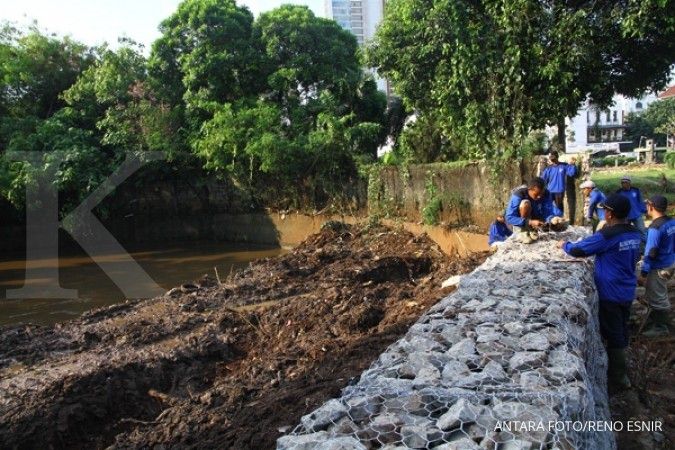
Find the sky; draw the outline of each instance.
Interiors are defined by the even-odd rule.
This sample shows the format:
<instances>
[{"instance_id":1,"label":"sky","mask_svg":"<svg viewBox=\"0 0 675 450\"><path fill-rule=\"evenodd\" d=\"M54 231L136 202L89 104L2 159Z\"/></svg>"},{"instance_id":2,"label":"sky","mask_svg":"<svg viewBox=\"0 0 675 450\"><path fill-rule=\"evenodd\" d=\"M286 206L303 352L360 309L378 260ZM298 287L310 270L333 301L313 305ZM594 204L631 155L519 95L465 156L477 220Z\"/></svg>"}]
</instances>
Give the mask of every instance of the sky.
<instances>
[{"instance_id":1,"label":"sky","mask_svg":"<svg viewBox=\"0 0 675 450\"><path fill-rule=\"evenodd\" d=\"M40 28L61 35L68 35L88 45L96 45L105 42L115 45L118 37L125 36L145 45L147 50L159 34L157 28L160 22L175 11L181 0L0 0L0 22L8 20L19 25L28 25L36 19ZM302 4L310 6L317 15L324 16L324 0L237 0L238 4L248 6L255 15L286 3Z\"/></svg>"}]
</instances>

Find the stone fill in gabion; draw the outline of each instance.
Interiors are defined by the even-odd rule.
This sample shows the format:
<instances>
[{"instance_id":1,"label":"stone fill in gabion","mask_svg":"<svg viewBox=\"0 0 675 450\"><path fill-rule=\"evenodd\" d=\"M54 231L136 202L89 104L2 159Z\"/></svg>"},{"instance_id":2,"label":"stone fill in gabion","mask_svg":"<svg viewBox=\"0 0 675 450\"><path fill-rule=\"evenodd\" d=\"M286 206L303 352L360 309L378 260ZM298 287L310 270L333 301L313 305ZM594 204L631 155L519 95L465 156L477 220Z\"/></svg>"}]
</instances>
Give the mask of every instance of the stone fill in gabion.
<instances>
[{"instance_id":1,"label":"stone fill in gabion","mask_svg":"<svg viewBox=\"0 0 675 450\"><path fill-rule=\"evenodd\" d=\"M302 418L301 423L291 434L281 437L277 443L277 450L303 450L424 449L447 450L614 449L616 445L612 431L595 431L609 420L606 380L607 359L602 346L597 319L597 295L594 287L592 261L571 259L555 246L559 239L575 240L587 235L584 229L572 228L563 234L543 234L538 242L529 246L511 240L476 271L462 278L458 290L434 307L411 328L406 336L388 348L360 378L358 383L345 389L341 398L332 400Z\"/></svg>"}]
</instances>

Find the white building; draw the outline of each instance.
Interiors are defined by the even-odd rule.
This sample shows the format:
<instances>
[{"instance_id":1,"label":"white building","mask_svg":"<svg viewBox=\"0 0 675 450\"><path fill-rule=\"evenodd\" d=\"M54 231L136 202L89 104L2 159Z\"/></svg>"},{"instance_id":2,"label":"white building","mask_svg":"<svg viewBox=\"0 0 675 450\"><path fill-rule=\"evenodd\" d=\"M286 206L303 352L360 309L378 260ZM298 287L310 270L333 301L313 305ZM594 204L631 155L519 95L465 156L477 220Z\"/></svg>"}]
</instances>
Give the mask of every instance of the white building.
<instances>
[{"instance_id":1,"label":"white building","mask_svg":"<svg viewBox=\"0 0 675 450\"><path fill-rule=\"evenodd\" d=\"M566 119L567 129L567 136L566 149L567 153L578 153L590 150L620 150L627 147L632 148L632 142L624 137L627 126L627 118L630 113L639 113L645 109L658 98L655 94L649 94L639 99L628 98L621 95L615 95L612 106L607 109L600 109L587 103L579 110L576 117Z\"/></svg>"},{"instance_id":2,"label":"white building","mask_svg":"<svg viewBox=\"0 0 675 450\"><path fill-rule=\"evenodd\" d=\"M363 45L373 38L378 27L384 16L385 0L325 0L325 5L326 17L334 20L345 29L353 33L356 37L359 45ZM374 74L380 90L389 93L389 86L387 81L378 77Z\"/></svg>"}]
</instances>

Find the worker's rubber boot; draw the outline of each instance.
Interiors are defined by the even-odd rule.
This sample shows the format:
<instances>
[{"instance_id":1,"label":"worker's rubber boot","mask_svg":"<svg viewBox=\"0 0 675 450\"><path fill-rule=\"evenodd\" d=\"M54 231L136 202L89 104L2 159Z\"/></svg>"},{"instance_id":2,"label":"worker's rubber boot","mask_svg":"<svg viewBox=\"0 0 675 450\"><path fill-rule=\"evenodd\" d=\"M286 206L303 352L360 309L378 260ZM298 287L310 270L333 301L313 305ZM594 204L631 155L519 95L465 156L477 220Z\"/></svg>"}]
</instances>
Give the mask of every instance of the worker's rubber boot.
<instances>
[{"instance_id":1,"label":"worker's rubber boot","mask_svg":"<svg viewBox=\"0 0 675 450\"><path fill-rule=\"evenodd\" d=\"M664 337L670 335L669 324L669 315L670 311L666 310L652 310L649 317L647 326L642 334L644 337L651 338Z\"/></svg>"},{"instance_id":2,"label":"worker's rubber boot","mask_svg":"<svg viewBox=\"0 0 675 450\"><path fill-rule=\"evenodd\" d=\"M626 349L607 349L609 363L608 374L608 386L610 393L619 392L628 389L632 387L631 383L627 375L627 370Z\"/></svg>"}]
</instances>

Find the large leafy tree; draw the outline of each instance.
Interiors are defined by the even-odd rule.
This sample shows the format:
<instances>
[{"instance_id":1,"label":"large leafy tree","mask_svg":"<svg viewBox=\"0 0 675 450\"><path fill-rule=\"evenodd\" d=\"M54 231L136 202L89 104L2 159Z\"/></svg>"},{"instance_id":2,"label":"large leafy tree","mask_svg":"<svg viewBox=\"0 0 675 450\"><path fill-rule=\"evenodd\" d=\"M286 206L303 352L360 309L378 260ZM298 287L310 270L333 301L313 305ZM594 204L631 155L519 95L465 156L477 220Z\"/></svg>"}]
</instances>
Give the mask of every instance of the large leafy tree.
<instances>
[{"instance_id":1,"label":"large leafy tree","mask_svg":"<svg viewBox=\"0 0 675 450\"><path fill-rule=\"evenodd\" d=\"M307 200L321 202L344 185L345 180L356 173L354 157L375 159L376 150L382 139L386 98L360 67L356 39L332 21L316 17L307 7L286 5L260 16L254 25L251 47L262 49L261 72L265 76L257 91L233 101L210 102L204 109L211 118L204 121L192 139L192 148L205 159L208 168L226 171L260 191L276 185L290 193L289 197L308 195Z\"/></svg>"},{"instance_id":2,"label":"large leafy tree","mask_svg":"<svg viewBox=\"0 0 675 450\"><path fill-rule=\"evenodd\" d=\"M6 147L14 136L31 134L41 121L49 118L65 105L60 95L64 90L72 86L82 71L95 61L95 51L69 38L59 38L45 34L34 26L24 33L6 24L0 28L0 113L0 149Z\"/></svg>"},{"instance_id":3,"label":"large leafy tree","mask_svg":"<svg viewBox=\"0 0 675 450\"><path fill-rule=\"evenodd\" d=\"M102 147L112 152L157 150L166 152L170 158L176 156L185 144L180 128L181 124L181 116L169 106L168 102L160 100L152 89L147 76L146 61L136 43L127 41L120 49L113 51L105 48L101 50L101 56L97 63L85 71L75 84L63 94L69 108L80 114L86 126L97 130Z\"/></svg>"},{"instance_id":4,"label":"large leafy tree","mask_svg":"<svg viewBox=\"0 0 675 450\"><path fill-rule=\"evenodd\" d=\"M362 71L357 58L357 41L352 34L344 30L334 21L316 17L309 8L304 6L285 5L272 11L262 14L255 23L255 34L265 52L269 69L268 82L272 98L280 103L310 99L316 99L321 92L327 90L340 99L348 100L354 93L362 77Z\"/></svg>"},{"instance_id":5,"label":"large leafy tree","mask_svg":"<svg viewBox=\"0 0 675 450\"><path fill-rule=\"evenodd\" d=\"M161 23L160 28L162 35L153 45L148 68L155 82L156 90L174 105L178 105L183 101L192 109L208 108L210 102L223 103L232 102L260 91L264 77L262 73L261 52L252 39L253 15L247 8L238 6L234 0L183 0L175 13Z\"/></svg>"},{"instance_id":6,"label":"large leafy tree","mask_svg":"<svg viewBox=\"0 0 675 450\"><path fill-rule=\"evenodd\" d=\"M369 52L369 60L381 74L391 79L396 90L411 108L438 116L445 135L464 146L467 156L489 156L512 153L521 147L531 130L559 122L562 117L574 115L588 95L597 104L607 104L615 91L628 94L663 85L673 60L674 42L672 0L628 0L615 2L515 0L485 1L451 0L392 0L388 5L386 17ZM648 53L654 59L643 65L641 61ZM658 30L649 23L652 17L657 24Z\"/></svg>"}]
</instances>

